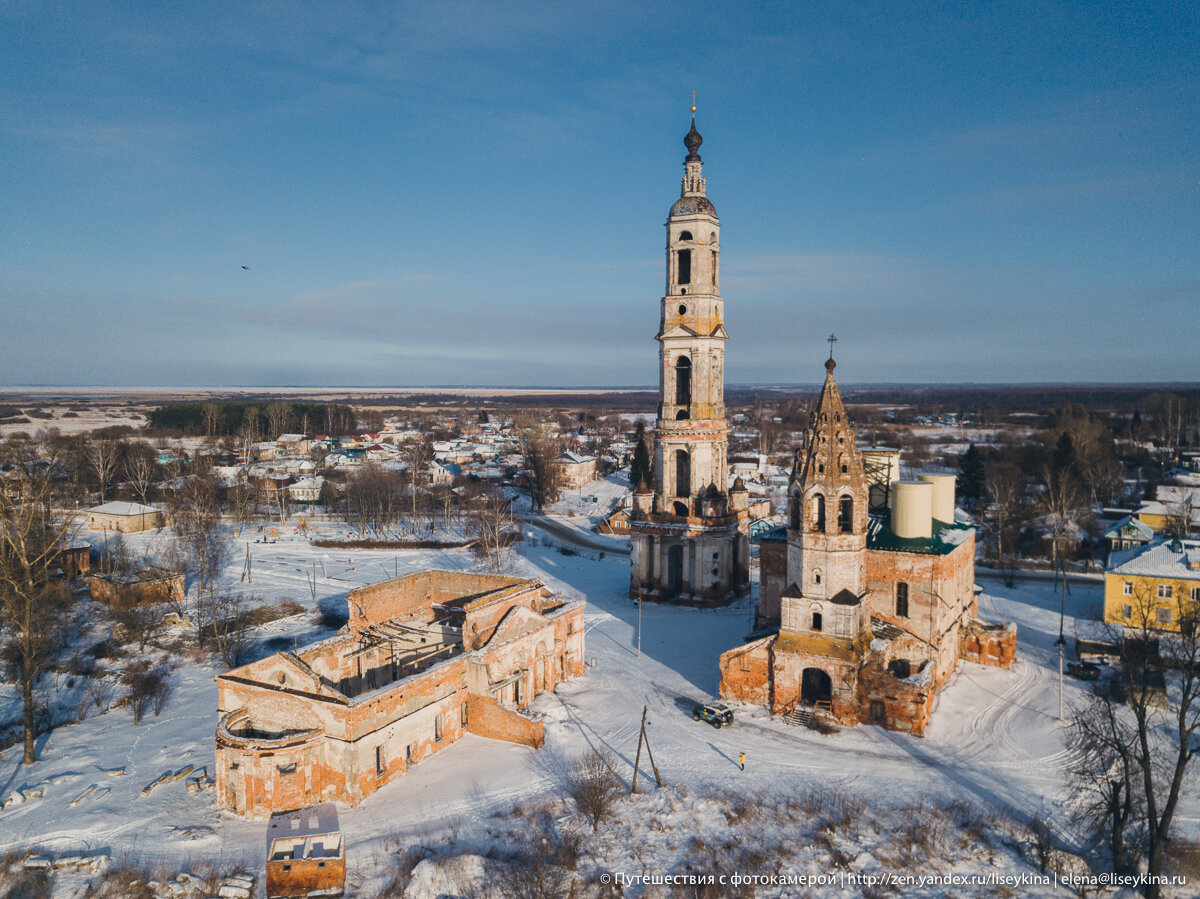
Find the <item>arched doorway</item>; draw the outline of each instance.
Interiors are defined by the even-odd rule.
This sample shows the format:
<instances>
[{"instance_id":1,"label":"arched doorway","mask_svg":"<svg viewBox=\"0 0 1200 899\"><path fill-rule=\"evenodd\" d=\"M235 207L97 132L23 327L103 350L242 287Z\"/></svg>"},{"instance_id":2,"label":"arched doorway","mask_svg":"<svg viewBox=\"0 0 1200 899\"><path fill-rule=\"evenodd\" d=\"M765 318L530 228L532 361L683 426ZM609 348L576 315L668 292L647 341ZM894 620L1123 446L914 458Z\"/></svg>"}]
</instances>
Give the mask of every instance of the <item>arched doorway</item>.
<instances>
[{"instance_id":1,"label":"arched doorway","mask_svg":"<svg viewBox=\"0 0 1200 899\"><path fill-rule=\"evenodd\" d=\"M830 675L818 668L805 668L802 674L801 685L801 703L809 705L819 702L832 702L832 685Z\"/></svg>"},{"instance_id":2,"label":"arched doorway","mask_svg":"<svg viewBox=\"0 0 1200 899\"><path fill-rule=\"evenodd\" d=\"M682 590L683 576L683 545L676 544L669 547L667 561L667 573L666 596L678 596Z\"/></svg>"}]
</instances>

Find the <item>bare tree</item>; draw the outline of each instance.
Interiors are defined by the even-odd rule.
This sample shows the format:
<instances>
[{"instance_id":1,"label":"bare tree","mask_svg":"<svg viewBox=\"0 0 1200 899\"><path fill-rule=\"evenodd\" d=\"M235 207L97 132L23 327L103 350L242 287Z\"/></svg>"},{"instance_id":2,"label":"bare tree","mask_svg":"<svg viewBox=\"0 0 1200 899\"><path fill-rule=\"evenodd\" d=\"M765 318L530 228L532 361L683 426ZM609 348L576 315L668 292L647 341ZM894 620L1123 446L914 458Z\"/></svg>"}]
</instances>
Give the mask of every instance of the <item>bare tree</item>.
<instances>
[{"instance_id":1,"label":"bare tree","mask_svg":"<svg viewBox=\"0 0 1200 899\"><path fill-rule=\"evenodd\" d=\"M1014 465L1006 464L988 465L986 479L986 489L992 501L989 510L997 536L997 549L998 565L1003 569L1005 562L1005 536L1017 517L1019 507L1023 499L1027 485L1027 480L1023 472Z\"/></svg>"},{"instance_id":2,"label":"bare tree","mask_svg":"<svg viewBox=\"0 0 1200 899\"><path fill-rule=\"evenodd\" d=\"M577 760L567 776L567 788L579 811L592 825L594 831L598 830L600 823L614 812L622 787L612 768L612 759L596 749Z\"/></svg>"},{"instance_id":3,"label":"bare tree","mask_svg":"<svg viewBox=\"0 0 1200 899\"><path fill-rule=\"evenodd\" d=\"M257 406L250 405L244 411L244 422L243 427L247 429L251 444L259 441L260 431L260 412Z\"/></svg>"},{"instance_id":4,"label":"bare tree","mask_svg":"<svg viewBox=\"0 0 1200 899\"><path fill-rule=\"evenodd\" d=\"M1145 835L1144 826L1145 805L1139 769L1135 761L1136 732L1130 718L1105 690L1092 695L1072 710L1066 740L1073 757L1068 776L1074 803L1072 816L1107 845L1114 872L1125 873L1134 870L1140 858Z\"/></svg>"},{"instance_id":5,"label":"bare tree","mask_svg":"<svg viewBox=\"0 0 1200 899\"><path fill-rule=\"evenodd\" d=\"M1177 806L1183 793L1189 768L1200 750L1200 630L1197 626L1197 607L1185 593L1184 581L1170 586L1170 596L1160 596L1158 591L1139 584L1131 598L1131 616L1125 628L1120 670L1122 692L1134 719L1132 755L1139 769L1145 801L1147 872L1154 877L1161 876ZM1150 883L1145 894L1154 899L1162 894L1158 883ZM1159 680L1169 680L1165 704L1156 686ZM1163 627L1178 628L1173 632L1164 632ZM1150 648L1157 643L1158 653Z\"/></svg>"},{"instance_id":6,"label":"bare tree","mask_svg":"<svg viewBox=\"0 0 1200 899\"><path fill-rule=\"evenodd\" d=\"M244 472L239 471L233 483L225 492L226 505L235 522L235 536L240 536L242 530L249 517L254 498L255 491Z\"/></svg>"},{"instance_id":7,"label":"bare tree","mask_svg":"<svg viewBox=\"0 0 1200 899\"><path fill-rule=\"evenodd\" d=\"M139 651L144 651L147 643L154 639L163 625L166 609L162 603L153 600L142 591L137 590L131 585L124 585L109 602L109 613L124 639L138 644Z\"/></svg>"},{"instance_id":8,"label":"bare tree","mask_svg":"<svg viewBox=\"0 0 1200 899\"><path fill-rule=\"evenodd\" d=\"M1056 570L1062 560L1064 572L1066 552L1080 526L1079 522L1084 504L1084 498L1076 480L1068 472L1047 470L1043 477L1045 488L1042 501L1042 518L1052 545L1052 557Z\"/></svg>"},{"instance_id":9,"label":"bare tree","mask_svg":"<svg viewBox=\"0 0 1200 899\"><path fill-rule=\"evenodd\" d=\"M1166 503L1166 514L1163 531L1167 536L1175 538L1185 538L1189 534L1194 514L1194 506L1191 499L1191 492L1181 490L1178 499Z\"/></svg>"},{"instance_id":10,"label":"bare tree","mask_svg":"<svg viewBox=\"0 0 1200 899\"><path fill-rule=\"evenodd\" d=\"M16 498L0 491L0 634L4 658L16 675L23 708L24 738L24 764L36 762L35 740L38 705L37 683L40 677L54 661L63 647L65 621L72 607L72 596L64 581L53 577L61 550L76 528L71 520L55 519L51 513L52 468L45 467L36 455L23 459L24 489Z\"/></svg>"},{"instance_id":11,"label":"bare tree","mask_svg":"<svg viewBox=\"0 0 1200 899\"><path fill-rule=\"evenodd\" d=\"M253 622L250 613L251 601L241 595L228 590L214 590L199 596L197 607L197 620L202 642L208 643L216 650L226 668L233 668L243 664L256 644L252 634Z\"/></svg>"},{"instance_id":12,"label":"bare tree","mask_svg":"<svg viewBox=\"0 0 1200 899\"><path fill-rule=\"evenodd\" d=\"M120 455L120 443L114 439L103 438L90 441L86 446L85 453L90 467L97 477L99 487L100 503L106 502L108 486L118 466Z\"/></svg>"},{"instance_id":13,"label":"bare tree","mask_svg":"<svg viewBox=\"0 0 1200 899\"><path fill-rule=\"evenodd\" d=\"M473 541L472 548L491 573L501 574L506 566L507 548L512 539L514 529L511 514L511 503L496 486L490 486L473 502L468 521L468 533Z\"/></svg>"},{"instance_id":14,"label":"bare tree","mask_svg":"<svg viewBox=\"0 0 1200 899\"><path fill-rule=\"evenodd\" d=\"M411 488L411 494L413 525L415 529L417 522L417 505L419 486L424 478L425 469L433 458L433 451L432 444L427 435L423 435L405 444L402 448L402 458L407 466Z\"/></svg>"},{"instance_id":15,"label":"bare tree","mask_svg":"<svg viewBox=\"0 0 1200 899\"><path fill-rule=\"evenodd\" d=\"M1080 767L1075 784L1083 786L1083 813L1105 825L1116 870L1132 870L1143 847L1148 878L1144 895L1156 899L1161 895L1161 879L1175 816L1200 745L1200 631L1197 626L1197 609L1181 583L1136 584L1120 612L1125 623L1111 625L1112 639L1120 645L1120 664L1108 689L1097 689L1093 698L1074 711L1069 739Z\"/></svg>"},{"instance_id":16,"label":"bare tree","mask_svg":"<svg viewBox=\"0 0 1200 899\"><path fill-rule=\"evenodd\" d=\"M268 404L264 410L267 417L269 430L269 439L275 440L285 431L293 416L292 408L289 403L282 401L275 401Z\"/></svg>"},{"instance_id":17,"label":"bare tree","mask_svg":"<svg viewBox=\"0 0 1200 899\"><path fill-rule=\"evenodd\" d=\"M381 468L374 464L366 464L347 480L340 508L343 519L361 536L373 535L381 539L388 537L401 514L403 498L403 486L399 473Z\"/></svg>"},{"instance_id":18,"label":"bare tree","mask_svg":"<svg viewBox=\"0 0 1200 899\"><path fill-rule=\"evenodd\" d=\"M556 501L563 489L564 474L557 458L562 451L562 442L546 424L527 421L519 426L524 466L529 482L533 511L539 513L548 505Z\"/></svg>"},{"instance_id":19,"label":"bare tree","mask_svg":"<svg viewBox=\"0 0 1200 899\"><path fill-rule=\"evenodd\" d=\"M201 414L206 436L211 438L215 433L221 418L221 408L216 402L206 402L201 405Z\"/></svg>"},{"instance_id":20,"label":"bare tree","mask_svg":"<svg viewBox=\"0 0 1200 899\"><path fill-rule=\"evenodd\" d=\"M156 455L152 447L144 442L135 442L126 446L122 466L126 478L130 486L143 505L148 505L149 490L154 481L157 467L155 459Z\"/></svg>"},{"instance_id":21,"label":"bare tree","mask_svg":"<svg viewBox=\"0 0 1200 899\"><path fill-rule=\"evenodd\" d=\"M212 592L216 578L229 560L232 542L221 522L215 484L210 471L190 476L175 504L173 529L177 537L173 562L177 570L191 574L197 581L197 609L205 592Z\"/></svg>"}]
</instances>

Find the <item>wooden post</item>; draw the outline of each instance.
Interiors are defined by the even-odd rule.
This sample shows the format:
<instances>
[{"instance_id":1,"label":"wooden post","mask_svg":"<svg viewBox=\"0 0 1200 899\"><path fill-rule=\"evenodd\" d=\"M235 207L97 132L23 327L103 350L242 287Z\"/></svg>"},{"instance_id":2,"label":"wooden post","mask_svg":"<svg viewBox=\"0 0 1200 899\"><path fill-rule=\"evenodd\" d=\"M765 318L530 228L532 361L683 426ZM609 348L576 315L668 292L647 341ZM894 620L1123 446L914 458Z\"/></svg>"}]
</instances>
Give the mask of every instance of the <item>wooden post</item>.
<instances>
[{"instance_id":1,"label":"wooden post","mask_svg":"<svg viewBox=\"0 0 1200 899\"><path fill-rule=\"evenodd\" d=\"M661 787L665 786L664 782L655 764L647 735L645 738L647 752L657 785L661 788ZM646 725L643 722L643 731Z\"/></svg>"},{"instance_id":2,"label":"wooden post","mask_svg":"<svg viewBox=\"0 0 1200 899\"><path fill-rule=\"evenodd\" d=\"M641 727L639 733L639 741L635 758L635 763L631 788L631 794L636 793L638 772L639 774L640 755L645 729L645 720L647 713L647 706L644 705Z\"/></svg>"}]
</instances>

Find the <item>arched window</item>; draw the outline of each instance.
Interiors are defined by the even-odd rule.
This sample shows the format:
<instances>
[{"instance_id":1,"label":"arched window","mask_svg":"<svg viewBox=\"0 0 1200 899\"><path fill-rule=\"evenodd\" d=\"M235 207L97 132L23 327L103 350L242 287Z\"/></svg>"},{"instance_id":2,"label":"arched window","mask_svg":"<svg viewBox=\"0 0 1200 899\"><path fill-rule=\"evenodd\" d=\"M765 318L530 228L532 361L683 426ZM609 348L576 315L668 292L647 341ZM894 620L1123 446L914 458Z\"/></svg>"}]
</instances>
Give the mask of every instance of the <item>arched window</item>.
<instances>
[{"instance_id":1,"label":"arched window","mask_svg":"<svg viewBox=\"0 0 1200 899\"><path fill-rule=\"evenodd\" d=\"M848 473L848 462L847 458L845 454L840 456L839 461L840 472L844 474Z\"/></svg>"},{"instance_id":2,"label":"arched window","mask_svg":"<svg viewBox=\"0 0 1200 899\"><path fill-rule=\"evenodd\" d=\"M675 455L675 495L685 497L690 496L690 463L689 456L686 450L676 450Z\"/></svg>"},{"instance_id":3,"label":"arched window","mask_svg":"<svg viewBox=\"0 0 1200 899\"><path fill-rule=\"evenodd\" d=\"M684 406L691 404L691 361L687 356L681 356L675 363L675 404Z\"/></svg>"},{"instance_id":4,"label":"arched window","mask_svg":"<svg viewBox=\"0 0 1200 899\"><path fill-rule=\"evenodd\" d=\"M813 498L812 503L812 530L821 533L825 532L825 495L817 493Z\"/></svg>"},{"instance_id":5,"label":"arched window","mask_svg":"<svg viewBox=\"0 0 1200 899\"><path fill-rule=\"evenodd\" d=\"M909 614L908 603L908 585L904 582L898 582L896 586L896 616L907 618Z\"/></svg>"},{"instance_id":6,"label":"arched window","mask_svg":"<svg viewBox=\"0 0 1200 899\"><path fill-rule=\"evenodd\" d=\"M823 618L821 612L812 612L812 625L811 629L814 631L821 631L823 627Z\"/></svg>"},{"instance_id":7,"label":"arched window","mask_svg":"<svg viewBox=\"0 0 1200 899\"><path fill-rule=\"evenodd\" d=\"M840 496L838 514L838 528L840 533L850 533L853 529L853 498L848 495Z\"/></svg>"},{"instance_id":8,"label":"arched window","mask_svg":"<svg viewBox=\"0 0 1200 899\"><path fill-rule=\"evenodd\" d=\"M673 505L674 514L680 517L688 517L689 510L687 504L683 502L676 501Z\"/></svg>"},{"instance_id":9,"label":"arched window","mask_svg":"<svg viewBox=\"0 0 1200 899\"><path fill-rule=\"evenodd\" d=\"M815 568L813 574L813 583L819 585L822 581L822 573L820 568Z\"/></svg>"},{"instance_id":10,"label":"arched window","mask_svg":"<svg viewBox=\"0 0 1200 899\"><path fill-rule=\"evenodd\" d=\"M796 531L800 530L801 524L802 503L800 495L797 493L791 496L789 507L790 518L789 525L790 529Z\"/></svg>"},{"instance_id":11,"label":"arched window","mask_svg":"<svg viewBox=\"0 0 1200 899\"><path fill-rule=\"evenodd\" d=\"M687 230L680 232L678 239L681 240L685 240L689 241L693 239L691 232Z\"/></svg>"}]
</instances>

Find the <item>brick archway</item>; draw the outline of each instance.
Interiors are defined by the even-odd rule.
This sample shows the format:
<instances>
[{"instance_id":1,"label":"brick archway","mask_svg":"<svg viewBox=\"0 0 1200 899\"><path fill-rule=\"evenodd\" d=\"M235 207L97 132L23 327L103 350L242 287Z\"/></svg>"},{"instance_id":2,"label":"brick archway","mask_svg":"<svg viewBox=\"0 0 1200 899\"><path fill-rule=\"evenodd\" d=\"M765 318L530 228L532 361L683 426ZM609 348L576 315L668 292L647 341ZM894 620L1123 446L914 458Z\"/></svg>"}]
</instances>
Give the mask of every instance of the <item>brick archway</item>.
<instances>
[{"instance_id":1,"label":"brick archway","mask_svg":"<svg viewBox=\"0 0 1200 899\"><path fill-rule=\"evenodd\" d=\"M830 675L820 668L810 667L803 670L801 680L801 703L810 705L820 702L830 703L832 699L832 681Z\"/></svg>"}]
</instances>

